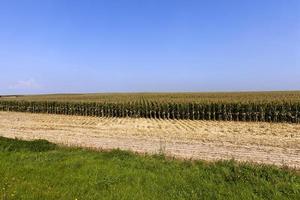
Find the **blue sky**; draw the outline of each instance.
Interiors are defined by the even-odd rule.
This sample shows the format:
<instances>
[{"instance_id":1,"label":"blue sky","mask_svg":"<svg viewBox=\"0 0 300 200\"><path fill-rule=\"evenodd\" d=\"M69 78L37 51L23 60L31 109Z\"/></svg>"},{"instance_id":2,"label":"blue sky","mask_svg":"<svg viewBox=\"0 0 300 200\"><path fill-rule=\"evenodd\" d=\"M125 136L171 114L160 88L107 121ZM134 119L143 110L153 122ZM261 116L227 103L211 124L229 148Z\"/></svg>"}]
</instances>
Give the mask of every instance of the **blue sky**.
<instances>
[{"instance_id":1,"label":"blue sky","mask_svg":"<svg viewBox=\"0 0 300 200\"><path fill-rule=\"evenodd\" d=\"M0 0L0 94L15 94L83 92L117 92L210 91L278 90L300 90L300 0L294 0L180 0L73 0Z\"/></svg>"}]
</instances>

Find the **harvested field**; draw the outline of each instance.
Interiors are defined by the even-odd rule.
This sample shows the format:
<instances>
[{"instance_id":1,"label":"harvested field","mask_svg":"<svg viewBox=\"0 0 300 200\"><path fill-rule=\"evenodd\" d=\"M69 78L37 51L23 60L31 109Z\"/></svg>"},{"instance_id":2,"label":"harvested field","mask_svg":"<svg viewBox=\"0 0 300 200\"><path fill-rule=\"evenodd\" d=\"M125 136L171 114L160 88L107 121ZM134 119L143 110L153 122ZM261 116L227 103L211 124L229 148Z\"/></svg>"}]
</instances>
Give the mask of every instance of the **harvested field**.
<instances>
[{"instance_id":1,"label":"harvested field","mask_svg":"<svg viewBox=\"0 0 300 200\"><path fill-rule=\"evenodd\" d=\"M276 123L235 122L217 121L168 120L149 119L141 118L103 118L76 116L37 114L9 112L0 112L0 135L6 137L28 139L45 139L56 143L102 149L110 149L119 148L123 150L130 150L141 153L165 153L168 155L182 158L193 159L215 160L220 159L235 159L241 161L249 161L253 162L279 165L286 165L292 167L300 168L300 124Z\"/></svg>"}]
</instances>

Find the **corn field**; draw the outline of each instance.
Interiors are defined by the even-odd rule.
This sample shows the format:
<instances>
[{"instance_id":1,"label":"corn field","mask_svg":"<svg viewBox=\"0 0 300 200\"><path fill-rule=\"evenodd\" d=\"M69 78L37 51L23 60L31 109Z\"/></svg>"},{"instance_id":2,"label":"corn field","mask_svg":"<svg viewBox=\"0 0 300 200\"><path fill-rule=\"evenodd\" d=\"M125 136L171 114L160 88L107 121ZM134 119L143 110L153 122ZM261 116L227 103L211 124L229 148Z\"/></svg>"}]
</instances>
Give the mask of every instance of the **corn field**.
<instances>
[{"instance_id":1,"label":"corn field","mask_svg":"<svg viewBox=\"0 0 300 200\"><path fill-rule=\"evenodd\" d=\"M143 99L138 101L120 103L102 102L73 102L51 101L14 101L0 100L0 111L8 111L23 112L56 114L75 115L105 117L131 117L136 118L141 117L159 119L179 119L202 120L214 120L237 121L247 121L280 122L300 123L300 102L296 101L292 102L269 102L265 103L259 102L250 102L246 103L232 102L209 102L187 103L162 102L152 101Z\"/></svg>"},{"instance_id":2,"label":"corn field","mask_svg":"<svg viewBox=\"0 0 300 200\"><path fill-rule=\"evenodd\" d=\"M300 91L277 91L273 92L224 92L214 93L210 92L202 93L118 93L84 94L61 94L39 95L22 95L0 96L0 100L13 101L29 101L40 102L44 101L59 102L74 102L107 103L118 103L116 104L130 103L143 100L152 102L165 103L165 102L178 104L195 103L208 103L206 102L215 103L273 103L300 102Z\"/></svg>"}]
</instances>

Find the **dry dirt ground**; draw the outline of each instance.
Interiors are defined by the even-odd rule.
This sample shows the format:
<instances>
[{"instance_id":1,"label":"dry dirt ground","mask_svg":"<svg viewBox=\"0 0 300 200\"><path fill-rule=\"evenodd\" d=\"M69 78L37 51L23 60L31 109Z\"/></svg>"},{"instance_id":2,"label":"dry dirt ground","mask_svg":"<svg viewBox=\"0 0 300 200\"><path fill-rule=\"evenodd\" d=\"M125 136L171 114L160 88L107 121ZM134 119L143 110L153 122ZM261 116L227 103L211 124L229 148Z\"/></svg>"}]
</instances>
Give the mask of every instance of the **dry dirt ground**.
<instances>
[{"instance_id":1,"label":"dry dirt ground","mask_svg":"<svg viewBox=\"0 0 300 200\"><path fill-rule=\"evenodd\" d=\"M207 121L175 120L161 120L137 118L103 118L75 116L37 114L9 112L0 112L0 136L13 138L32 139L45 139L55 143L101 149L111 149L118 148L124 150L130 150L141 153L162 153L181 158L210 160L229 159L279 165L285 165L291 167L300 168L300 124L276 123L235 122Z\"/></svg>"}]
</instances>

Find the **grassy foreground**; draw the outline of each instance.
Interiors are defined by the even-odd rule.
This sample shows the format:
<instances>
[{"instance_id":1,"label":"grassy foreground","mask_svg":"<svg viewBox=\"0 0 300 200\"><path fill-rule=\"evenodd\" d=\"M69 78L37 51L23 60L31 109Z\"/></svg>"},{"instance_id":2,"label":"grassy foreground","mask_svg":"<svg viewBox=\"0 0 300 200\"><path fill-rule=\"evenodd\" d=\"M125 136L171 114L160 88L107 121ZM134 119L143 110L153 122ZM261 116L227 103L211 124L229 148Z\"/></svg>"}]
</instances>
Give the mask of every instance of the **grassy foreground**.
<instances>
[{"instance_id":1,"label":"grassy foreground","mask_svg":"<svg viewBox=\"0 0 300 200\"><path fill-rule=\"evenodd\" d=\"M116 150L109 152L97 152L91 150L59 147L46 141L41 140L28 142L0 137L0 199L74 199L172 199L300 199L300 173L296 171L269 166L246 164L239 164L233 161L212 163L184 161L173 159L167 159L162 156L142 156L122 151Z\"/></svg>"}]
</instances>

